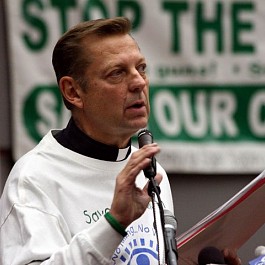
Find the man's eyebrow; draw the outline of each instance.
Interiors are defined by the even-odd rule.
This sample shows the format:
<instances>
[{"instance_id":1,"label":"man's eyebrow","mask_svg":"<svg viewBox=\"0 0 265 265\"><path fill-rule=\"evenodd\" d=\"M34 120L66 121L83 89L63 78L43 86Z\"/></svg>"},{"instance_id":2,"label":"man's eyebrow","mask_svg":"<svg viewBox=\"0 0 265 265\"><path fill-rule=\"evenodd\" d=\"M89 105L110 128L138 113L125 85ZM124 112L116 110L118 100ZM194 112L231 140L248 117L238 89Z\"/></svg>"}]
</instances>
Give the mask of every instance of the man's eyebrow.
<instances>
[{"instance_id":1,"label":"man's eyebrow","mask_svg":"<svg viewBox=\"0 0 265 265\"><path fill-rule=\"evenodd\" d=\"M123 67L127 66L127 63L123 61L117 61L119 62L115 61L117 62L113 61L109 61L109 63L108 61L104 67L105 68L119 67ZM136 64L143 63L145 63L146 65L146 60L144 56L141 56L141 57L137 59Z\"/></svg>"}]
</instances>

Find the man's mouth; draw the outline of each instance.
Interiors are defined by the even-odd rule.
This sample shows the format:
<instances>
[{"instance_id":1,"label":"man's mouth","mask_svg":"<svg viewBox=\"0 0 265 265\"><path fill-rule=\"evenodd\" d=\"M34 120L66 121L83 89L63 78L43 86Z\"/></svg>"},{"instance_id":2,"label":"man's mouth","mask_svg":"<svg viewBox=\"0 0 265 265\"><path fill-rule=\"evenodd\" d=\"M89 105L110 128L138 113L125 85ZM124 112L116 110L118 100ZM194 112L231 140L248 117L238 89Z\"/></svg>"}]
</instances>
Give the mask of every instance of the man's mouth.
<instances>
[{"instance_id":1,"label":"man's mouth","mask_svg":"<svg viewBox=\"0 0 265 265\"><path fill-rule=\"evenodd\" d=\"M138 101L140 102L136 102L128 107L130 109L134 108L135 109L139 109L143 107L144 106L145 106L144 102L142 101Z\"/></svg>"}]
</instances>

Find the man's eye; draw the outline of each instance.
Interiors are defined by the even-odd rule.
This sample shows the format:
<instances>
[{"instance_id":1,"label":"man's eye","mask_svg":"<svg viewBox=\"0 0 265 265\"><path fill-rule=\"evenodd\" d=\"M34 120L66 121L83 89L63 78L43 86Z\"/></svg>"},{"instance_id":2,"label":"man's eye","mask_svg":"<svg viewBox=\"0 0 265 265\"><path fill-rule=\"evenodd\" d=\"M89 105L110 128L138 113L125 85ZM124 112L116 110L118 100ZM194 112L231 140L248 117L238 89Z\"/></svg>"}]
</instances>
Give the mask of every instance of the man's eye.
<instances>
[{"instance_id":1,"label":"man's eye","mask_svg":"<svg viewBox=\"0 0 265 265\"><path fill-rule=\"evenodd\" d=\"M110 76L114 76L113 77L121 75L123 72L121 69L119 69L112 71L110 74Z\"/></svg>"},{"instance_id":2,"label":"man's eye","mask_svg":"<svg viewBox=\"0 0 265 265\"><path fill-rule=\"evenodd\" d=\"M146 64L142 64L138 67L138 71L141 73L145 73L146 71Z\"/></svg>"}]
</instances>

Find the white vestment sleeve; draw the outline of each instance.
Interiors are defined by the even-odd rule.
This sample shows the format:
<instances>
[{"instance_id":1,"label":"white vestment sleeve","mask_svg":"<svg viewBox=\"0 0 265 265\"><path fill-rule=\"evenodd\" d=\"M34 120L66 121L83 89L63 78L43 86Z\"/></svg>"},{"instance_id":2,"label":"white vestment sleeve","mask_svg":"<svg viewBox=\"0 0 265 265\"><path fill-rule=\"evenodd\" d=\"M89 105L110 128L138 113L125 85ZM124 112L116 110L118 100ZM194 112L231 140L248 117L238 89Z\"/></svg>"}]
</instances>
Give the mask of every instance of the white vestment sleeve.
<instances>
[{"instance_id":1,"label":"white vestment sleeve","mask_svg":"<svg viewBox=\"0 0 265 265\"><path fill-rule=\"evenodd\" d=\"M57 217L38 210L33 208L18 205L14 205L12 210L5 222L2 226L0 232L0 239L1 249L5 249L4 253L0 253L0 260L2 265L13 265L36 264L49 265L47 264L60 265L80 265L84 264L89 265L109 264L112 256L115 250L122 240L122 236L112 228L104 217L100 218L99 221L89 228L77 233L72 239L66 230L61 225Z\"/></svg>"}]
</instances>

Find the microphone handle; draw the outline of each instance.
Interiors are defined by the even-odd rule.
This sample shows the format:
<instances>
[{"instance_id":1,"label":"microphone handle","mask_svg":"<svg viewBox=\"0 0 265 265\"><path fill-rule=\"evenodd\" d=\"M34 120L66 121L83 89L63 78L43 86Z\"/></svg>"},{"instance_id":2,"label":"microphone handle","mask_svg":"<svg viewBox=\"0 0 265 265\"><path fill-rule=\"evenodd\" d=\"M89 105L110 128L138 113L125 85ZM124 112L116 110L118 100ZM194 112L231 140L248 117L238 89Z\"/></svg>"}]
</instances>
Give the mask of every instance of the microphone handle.
<instances>
[{"instance_id":1,"label":"microphone handle","mask_svg":"<svg viewBox=\"0 0 265 265\"><path fill-rule=\"evenodd\" d=\"M145 145L153 143L153 138L152 134L149 130L145 129L142 129L138 134L138 138L139 148L141 148ZM154 178L156 175L156 160L154 156L152 157L151 158L150 165L149 165L143 170L145 175L148 179Z\"/></svg>"},{"instance_id":2,"label":"microphone handle","mask_svg":"<svg viewBox=\"0 0 265 265\"><path fill-rule=\"evenodd\" d=\"M148 166L143 170L145 175L148 179L153 178L156 176L156 160L154 156L152 158L151 156L151 161L149 166Z\"/></svg>"}]
</instances>

